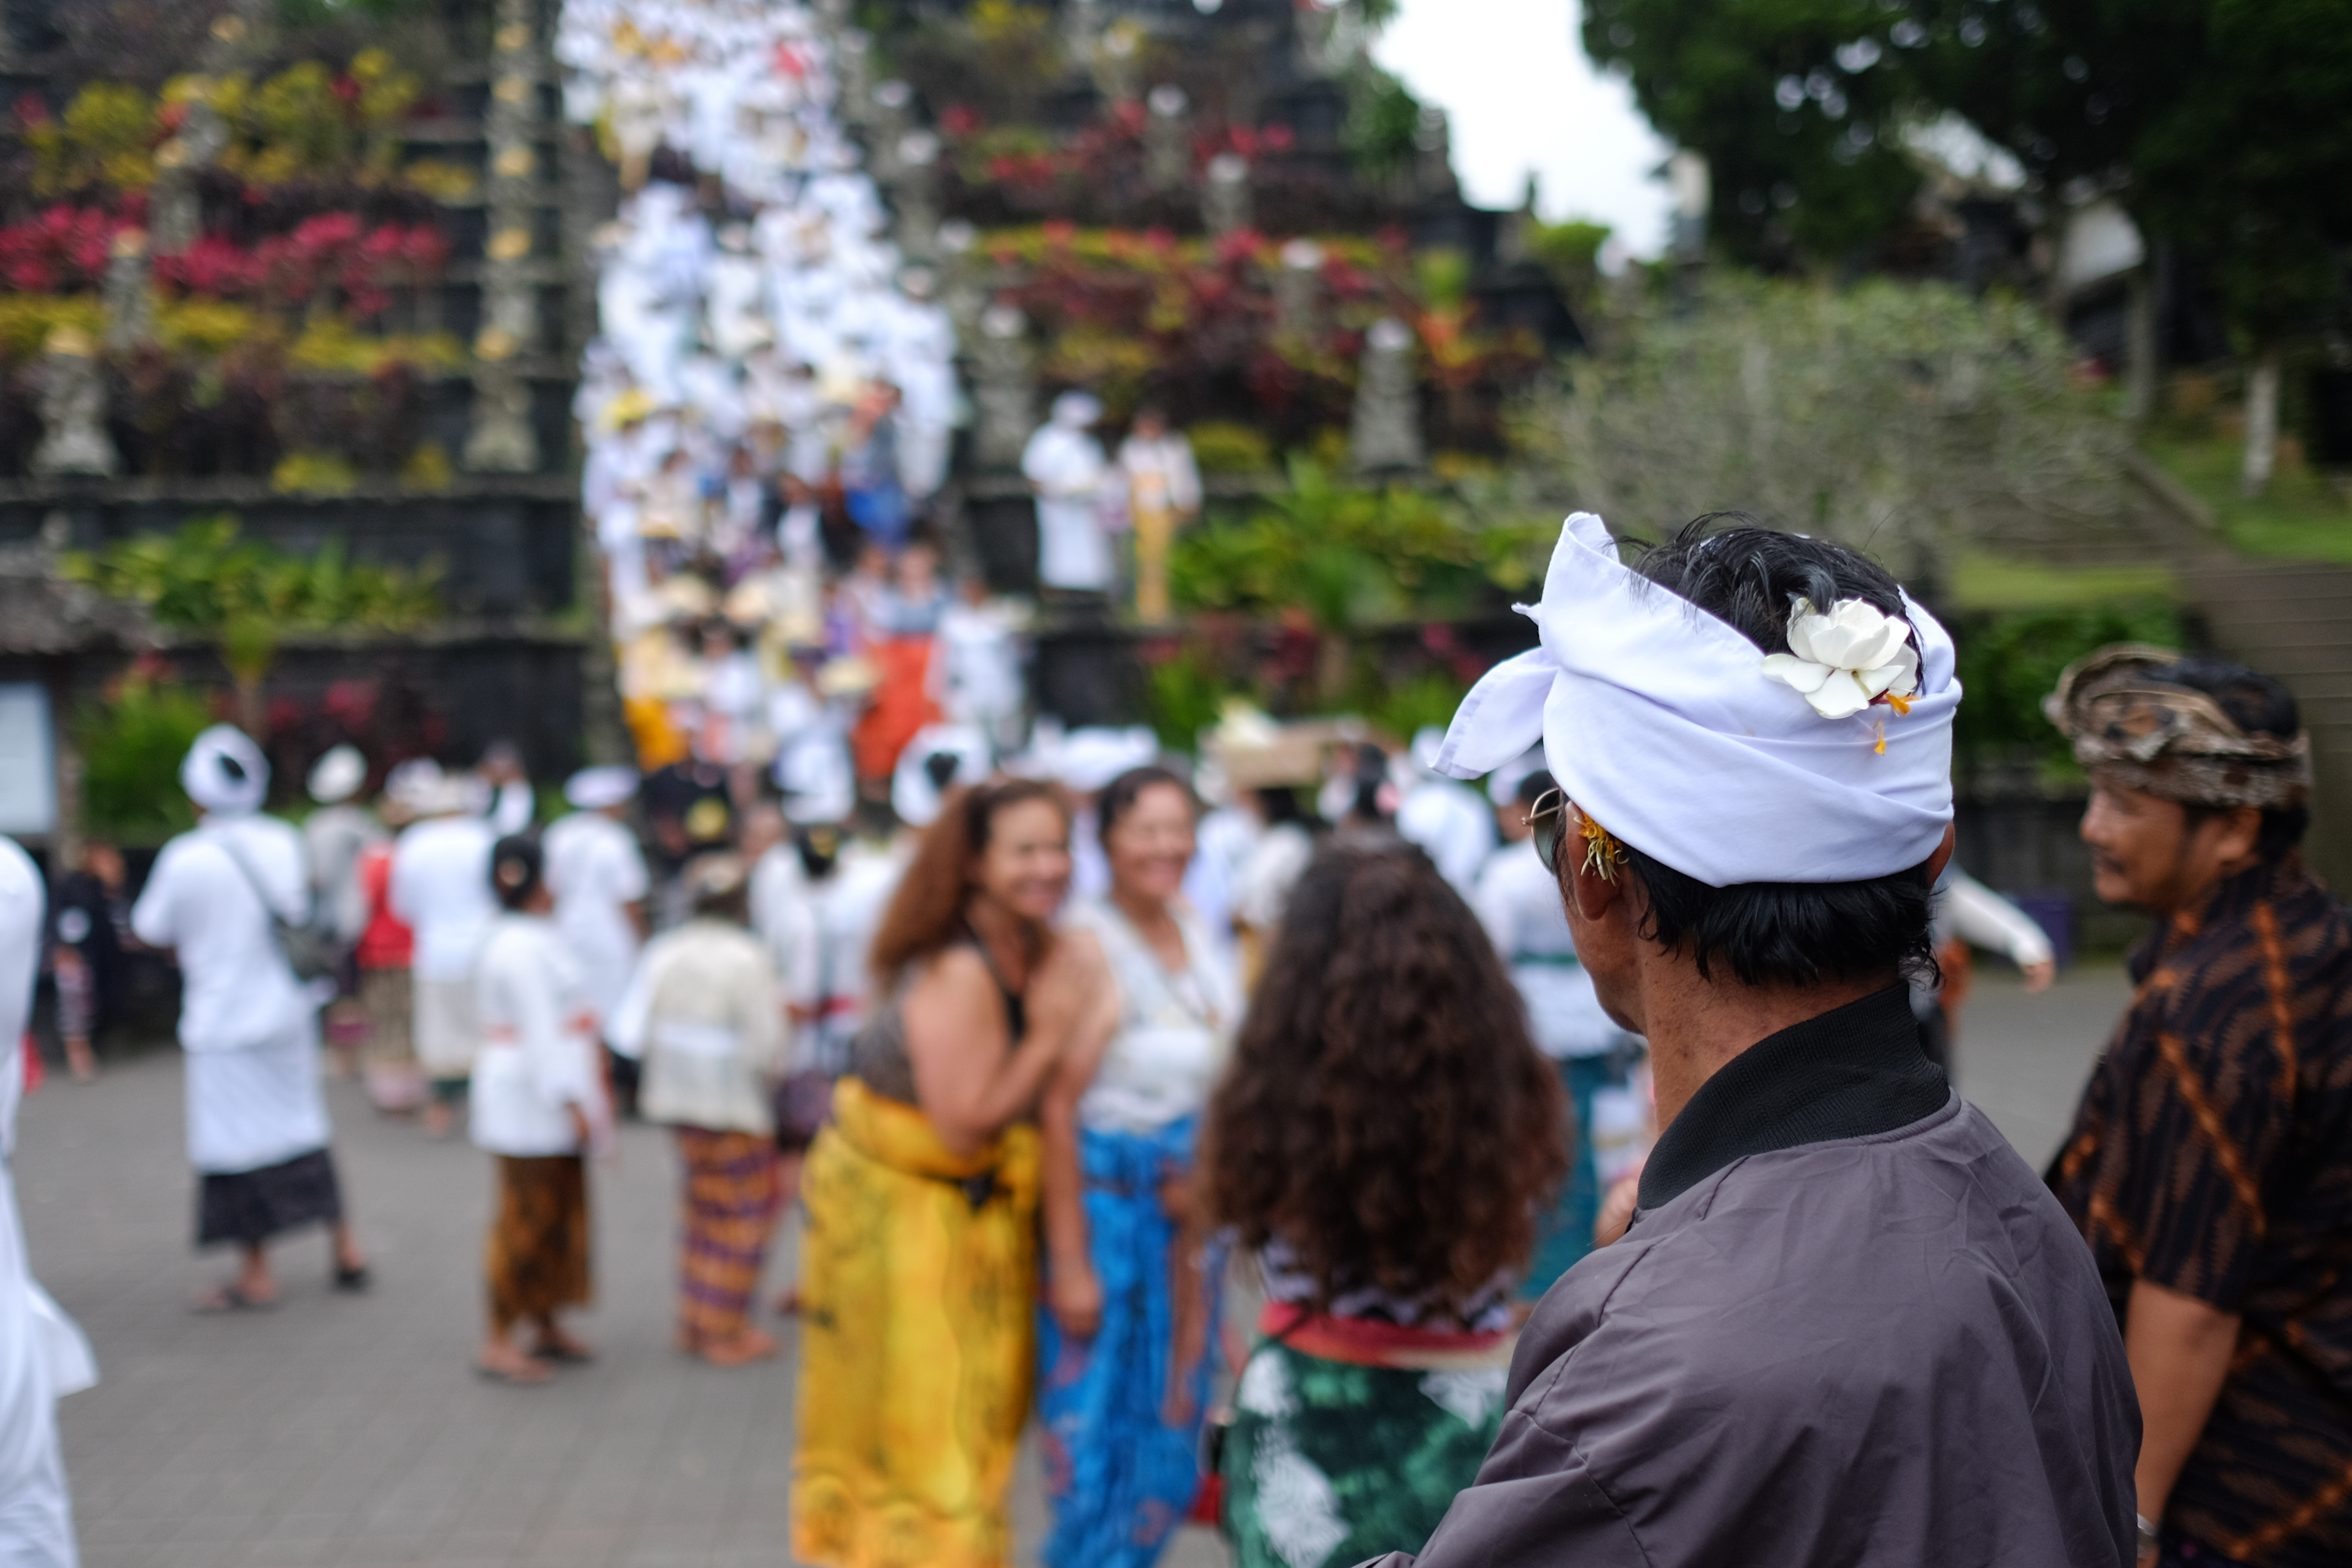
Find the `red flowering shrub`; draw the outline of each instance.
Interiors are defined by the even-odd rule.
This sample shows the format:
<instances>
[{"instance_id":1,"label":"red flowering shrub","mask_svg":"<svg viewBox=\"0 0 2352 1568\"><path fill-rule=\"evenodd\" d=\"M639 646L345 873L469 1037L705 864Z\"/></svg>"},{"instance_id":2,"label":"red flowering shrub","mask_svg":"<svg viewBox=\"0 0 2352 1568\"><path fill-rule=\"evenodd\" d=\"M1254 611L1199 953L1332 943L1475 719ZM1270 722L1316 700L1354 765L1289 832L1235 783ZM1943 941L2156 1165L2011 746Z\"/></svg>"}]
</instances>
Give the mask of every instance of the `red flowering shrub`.
<instances>
[{"instance_id":1,"label":"red flowering shrub","mask_svg":"<svg viewBox=\"0 0 2352 1568\"><path fill-rule=\"evenodd\" d=\"M59 204L49 207L29 222L0 228L0 283L13 292L34 293L76 292L96 288L103 279L115 234L126 225L123 219L104 210Z\"/></svg>"}]
</instances>

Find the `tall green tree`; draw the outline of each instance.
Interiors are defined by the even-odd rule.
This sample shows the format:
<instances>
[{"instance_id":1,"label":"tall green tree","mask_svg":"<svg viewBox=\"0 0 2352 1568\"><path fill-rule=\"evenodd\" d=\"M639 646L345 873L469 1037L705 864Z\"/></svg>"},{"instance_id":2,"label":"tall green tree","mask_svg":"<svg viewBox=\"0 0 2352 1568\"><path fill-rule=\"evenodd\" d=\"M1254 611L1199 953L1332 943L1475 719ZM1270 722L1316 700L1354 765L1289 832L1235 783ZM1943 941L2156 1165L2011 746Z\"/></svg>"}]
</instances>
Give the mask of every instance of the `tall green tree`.
<instances>
[{"instance_id":1,"label":"tall green tree","mask_svg":"<svg viewBox=\"0 0 2352 1568\"><path fill-rule=\"evenodd\" d=\"M1913 26L1927 35L1911 73L1924 96L1968 117L2053 188L2110 193L2147 235L2201 262L2215 279L2249 363L2243 484L2252 492L2267 486L2275 447L2280 383L2286 352L2342 287L2341 256L2352 231L2352 0L1914 0Z\"/></svg>"},{"instance_id":2,"label":"tall green tree","mask_svg":"<svg viewBox=\"0 0 2352 1568\"><path fill-rule=\"evenodd\" d=\"M1892 33L1899 20L1875 0L1588 0L1582 37L1595 62L1628 72L1639 106L1663 134L1708 158L1713 182L1712 239L1736 259L1767 265L1866 263L1878 241L1902 222L1921 183L1921 172L1899 146L1900 130L1916 98Z\"/></svg>"}]
</instances>

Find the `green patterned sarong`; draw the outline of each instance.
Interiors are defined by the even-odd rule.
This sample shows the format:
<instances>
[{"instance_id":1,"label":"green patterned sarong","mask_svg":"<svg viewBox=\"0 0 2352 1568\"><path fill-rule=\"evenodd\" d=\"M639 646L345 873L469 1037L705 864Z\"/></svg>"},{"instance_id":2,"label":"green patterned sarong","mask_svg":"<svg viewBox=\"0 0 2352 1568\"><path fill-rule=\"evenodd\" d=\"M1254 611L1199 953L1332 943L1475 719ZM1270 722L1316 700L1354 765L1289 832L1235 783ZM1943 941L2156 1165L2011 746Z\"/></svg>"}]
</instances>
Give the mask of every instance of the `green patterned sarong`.
<instances>
[{"instance_id":1,"label":"green patterned sarong","mask_svg":"<svg viewBox=\"0 0 2352 1568\"><path fill-rule=\"evenodd\" d=\"M1391 1356L1391 1365L1328 1359L1286 1342L1265 1341L1250 1354L1236 1391L1234 1417L1222 1454L1226 1531L1239 1568L1342 1568L1392 1551L1416 1552L1427 1542L1458 1491L1471 1483L1500 1428L1508 1354ZM1423 1360L1429 1364L1394 1365L1397 1359Z\"/></svg>"}]
</instances>

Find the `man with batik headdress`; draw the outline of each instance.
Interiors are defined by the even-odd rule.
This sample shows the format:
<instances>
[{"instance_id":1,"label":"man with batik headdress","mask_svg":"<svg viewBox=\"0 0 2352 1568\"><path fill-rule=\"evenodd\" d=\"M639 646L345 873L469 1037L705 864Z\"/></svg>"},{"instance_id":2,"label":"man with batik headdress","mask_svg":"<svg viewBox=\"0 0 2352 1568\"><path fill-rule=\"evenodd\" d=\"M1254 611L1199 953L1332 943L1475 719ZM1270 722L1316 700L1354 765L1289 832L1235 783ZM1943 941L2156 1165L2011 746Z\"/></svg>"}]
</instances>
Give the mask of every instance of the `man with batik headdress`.
<instances>
[{"instance_id":1,"label":"man with batik headdress","mask_svg":"<svg viewBox=\"0 0 2352 1568\"><path fill-rule=\"evenodd\" d=\"M1501 1395L1508 1408L1481 1471L1421 1552L1422 1568L1652 1568L2125 1564L2134 1550L2131 1468L2139 1432L2123 1347L2090 1256L2047 1188L1923 1053L1905 980L1930 969L1931 890L1952 849L1951 726L1960 697L1951 639L1882 568L1843 546L1748 527L1692 528L1628 568L1597 517L1570 517L1535 608L1542 646L1490 671L1463 703L1436 766L1469 777L1509 763L1539 737L1559 790L1529 813L1539 853L1557 879L1578 955L1612 1020L1650 1042L1661 1133L1643 1168L1631 1230L1567 1270L1528 1319Z\"/></svg>"},{"instance_id":2,"label":"man with batik headdress","mask_svg":"<svg viewBox=\"0 0 2352 1568\"><path fill-rule=\"evenodd\" d=\"M2126 644L2101 650L2065 670L2046 706L2089 774L2094 790L2082 827L2102 899L2147 909L2158 923L2130 960L2137 993L2095 1075L2049 1180L2091 1243L2126 1341L2146 1428L2135 1480L2148 1558L2202 1568L2299 1568L2352 1561L2352 918L2301 863L2312 771L2294 699L2276 680L2219 660Z\"/></svg>"}]
</instances>

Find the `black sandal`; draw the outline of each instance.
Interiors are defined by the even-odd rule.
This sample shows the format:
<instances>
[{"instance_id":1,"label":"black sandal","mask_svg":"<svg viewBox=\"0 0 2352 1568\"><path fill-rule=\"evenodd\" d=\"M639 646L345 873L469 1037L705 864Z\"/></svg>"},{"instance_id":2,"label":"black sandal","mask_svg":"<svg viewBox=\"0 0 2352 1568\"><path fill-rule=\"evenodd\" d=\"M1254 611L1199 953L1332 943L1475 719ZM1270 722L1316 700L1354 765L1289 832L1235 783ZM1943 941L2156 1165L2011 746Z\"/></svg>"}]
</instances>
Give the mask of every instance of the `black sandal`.
<instances>
[{"instance_id":1,"label":"black sandal","mask_svg":"<svg viewBox=\"0 0 2352 1568\"><path fill-rule=\"evenodd\" d=\"M339 1262L333 1267L332 1284L335 1290L348 1293L365 1293L373 1281L368 1265L346 1266Z\"/></svg>"}]
</instances>

